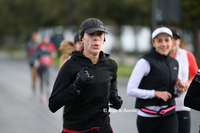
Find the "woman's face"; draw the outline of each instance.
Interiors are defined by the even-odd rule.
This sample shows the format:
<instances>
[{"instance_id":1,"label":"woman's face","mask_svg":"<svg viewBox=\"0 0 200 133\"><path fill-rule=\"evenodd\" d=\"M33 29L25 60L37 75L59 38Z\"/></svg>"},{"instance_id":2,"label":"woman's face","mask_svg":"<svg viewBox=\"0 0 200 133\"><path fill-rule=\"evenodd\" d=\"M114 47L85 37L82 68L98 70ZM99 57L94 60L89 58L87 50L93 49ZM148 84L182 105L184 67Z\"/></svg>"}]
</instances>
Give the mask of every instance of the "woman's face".
<instances>
[{"instance_id":1,"label":"woman's face","mask_svg":"<svg viewBox=\"0 0 200 133\"><path fill-rule=\"evenodd\" d=\"M80 41L77 41L74 45L76 51L81 51L82 49L82 45Z\"/></svg>"},{"instance_id":2,"label":"woman's face","mask_svg":"<svg viewBox=\"0 0 200 133\"><path fill-rule=\"evenodd\" d=\"M95 32L91 34L84 33L84 35L82 39L82 41L84 49L84 54L90 55L94 55L94 56L98 54L99 54L100 51L102 51L104 42L104 32L98 31L96 32Z\"/></svg>"},{"instance_id":3,"label":"woman's face","mask_svg":"<svg viewBox=\"0 0 200 133\"><path fill-rule=\"evenodd\" d=\"M181 40L175 35L173 35L172 43L172 47L171 51L177 52L175 51L177 51L179 46L181 42Z\"/></svg>"},{"instance_id":4,"label":"woman's face","mask_svg":"<svg viewBox=\"0 0 200 133\"><path fill-rule=\"evenodd\" d=\"M50 38L46 36L46 37L43 38L43 43L48 44L50 42Z\"/></svg>"},{"instance_id":5,"label":"woman's face","mask_svg":"<svg viewBox=\"0 0 200 133\"><path fill-rule=\"evenodd\" d=\"M172 47L172 40L171 36L165 33L161 33L159 34L154 38L153 43L154 48L155 46L156 51L162 55L168 55L168 54L170 51Z\"/></svg>"}]
</instances>

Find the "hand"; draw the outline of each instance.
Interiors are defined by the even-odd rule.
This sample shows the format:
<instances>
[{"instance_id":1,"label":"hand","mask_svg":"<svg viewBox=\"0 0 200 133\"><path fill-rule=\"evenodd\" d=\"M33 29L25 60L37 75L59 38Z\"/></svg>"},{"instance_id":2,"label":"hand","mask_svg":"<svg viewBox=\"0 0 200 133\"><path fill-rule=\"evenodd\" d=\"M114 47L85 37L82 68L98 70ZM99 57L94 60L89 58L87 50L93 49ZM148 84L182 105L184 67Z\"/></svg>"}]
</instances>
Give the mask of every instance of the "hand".
<instances>
[{"instance_id":1,"label":"hand","mask_svg":"<svg viewBox=\"0 0 200 133\"><path fill-rule=\"evenodd\" d=\"M123 99L122 101L121 97L116 94L112 93L110 96L110 99L109 100L111 104L110 107L113 108L117 109L121 108L121 107L123 103Z\"/></svg>"},{"instance_id":2,"label":"hand","mask_svg":"<svg viewBox=\"0 0 200 133\"><path fill-rule=\"evenodd\" d=\"M187 83L186 83L179 79L177 79L176 83L177 91L180 93L184 91L187 91L188 87Z\"/></svg>"},{"instance_id":3,"label":"hand","mask_svg":"<svg viewBox=\"0 0 200 133\"><path fill-rule=\"evenodd\" d=\"M80 88L83 87L86 83L87 82L93 78L95 76L90 76L87 70L87 66L85 67L77 73L76 80L75 79L74 83L78 90L82 89Z\"/></svg>"},{"instance_id":4,"label":"hand","mask_svg":"<svg viewBox=\"0 0 200 133\"><path fill-rule=\"evenodd\" d=\"M166 102L167 100L172 98L172 96L169 92L165 91L155 91L154 94L155 92L155 97L160 98Z\"/></svg>"}]
</instances>

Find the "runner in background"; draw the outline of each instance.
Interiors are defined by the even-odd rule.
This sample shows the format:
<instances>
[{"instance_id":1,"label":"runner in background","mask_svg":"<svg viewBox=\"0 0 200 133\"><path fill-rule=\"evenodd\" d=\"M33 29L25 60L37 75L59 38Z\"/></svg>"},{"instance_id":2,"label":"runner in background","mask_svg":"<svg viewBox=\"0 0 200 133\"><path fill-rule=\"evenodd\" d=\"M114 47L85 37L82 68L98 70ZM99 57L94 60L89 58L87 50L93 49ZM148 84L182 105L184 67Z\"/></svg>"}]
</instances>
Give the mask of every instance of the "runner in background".
<instances>
[{"instance_id":1,"label":"runner in background","mask_svg":"<svg viewBox=\"0 0 200 133\"><path fill-rule=\"evenodd\" d=\"M80 40L79 39L79 34L76 34L74 37L74 43L70 41L65 41L67 40L62 41L58 50L60 51L62 55L61 54L60 61L60 69L61 67L64 63L64 62L68 60L68 59L71 55L73 51L81 51L82 49L82 45Z\"/></svg>"},{"instance_id":2,"label":"runner in background","mask_svg":"<svg viewBox=\"0 0 200 133\"><path fill-rule=\"evenodd\" d=\"M33 60L34 53L35 53L37 48L38 42L37 43L38 32L34 31L36 32L31 33L30 38L26 41L24 45L25 47L26 54L28 62L29 62L29 65L31 69L31 77L32 89L35 90L36 86L37 73L37 69L34 65L33 62L32 58Z\"/></svg>"},{"instance_id":3,"label":"runner in background","mask_svg":"<svg viewBox=\"0 0 200 133\"><path fill-rule=\"evenodd\" d=\"M190 113L190 108L184 106L184 98L191 82L198 70L198 68L196 60L194 56L191 52L187 51L184 49L180 48L181 40L180 32L178 32L178 30L174 28L171 29L171 30L173 34L172 43L172 48L169 54L179 62L179 65L178 80L183 83L181 84L186 84L183 86L185 86L183 94L179 97L175 98L176 104L176 112L178 117L179 129L179 133L190 133L191 122Z\"/></svg>"},{"instance_id":4,"label":"runner in background","mask_svg":"<svg viewBox=\"0 0 200 133\"><path fill-rule=\"evenodd\" d=\"M76 34L74 37L74 47L76 51L81 51L83 47L80 40L79 39L79 34Z\"/></svg>"},{"instance_id":5,"label":"runner in background","mask_svg":"<svg viewBox=\"0 0 200 133\"><path fill-rule=\"evenodd\" d=\"M51 68L54 64L54 63L53 59L56 54L56 49L55 45L51 42L50 43L50 38L48 34L46 32L42 34L42 42L38 45L37 50L34 57L34 64L37 68L38 66L38 72L40 80L40 100L41 102L45 101L45 96L48 99L50 95L50 84L49 80L50 74L50 66Z\"/></svg>"},{"instance_id":6,"label":"runner in background","mask_svg":"<svg viewBox=\"0 0 200 133\"><path fill-rule=\"evenodd\" d=\"M60 69L64 63L68 60L71 55L74 50L75 52L74 43L73 42L65 40L63 40L60 45L58 50L61 52L60 63L60 67L59 65Z\"/></svg>"},{"instance_id":7,"label":"runner in background","mask_svg":"<svg viewBox=\"0 0 200 133\"><path fill-rule=\"evenodd\" d=\"M159 27L153 31L152 35L152 39L153 47L151 51L143 56L143 57L139 59L134 68L130 78L128 82L127 89L127 94L130 96L137 97L136 101L135 106L138 110L137 115L138 113L137 122L137 128L139 133L178 133L178 121L177 116L175 112L175 97L182 94L183 89L183 85L181 82L177 81L179 68L178 61L171 57L169 53L171 49L172 45L172 33L170 29L166 27ZM177 86L177 89L174 87Z\"/></svg>"}]
</instances>

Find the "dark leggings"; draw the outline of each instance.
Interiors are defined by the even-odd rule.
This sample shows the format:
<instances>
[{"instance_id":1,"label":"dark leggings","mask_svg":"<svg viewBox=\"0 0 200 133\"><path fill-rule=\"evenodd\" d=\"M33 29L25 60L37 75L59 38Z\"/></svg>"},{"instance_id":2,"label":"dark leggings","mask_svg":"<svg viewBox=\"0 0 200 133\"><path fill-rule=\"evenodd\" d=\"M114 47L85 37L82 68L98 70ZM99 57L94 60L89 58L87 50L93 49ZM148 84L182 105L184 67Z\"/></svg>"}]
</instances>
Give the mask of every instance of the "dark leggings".
<instances>
[{"instance_id":1,"label":"dark leggings","mask_svg":"<svg viewBox=\"0 0 200 133\"><path fill-rule=\"evenodd\" d=\"M178 119L176 113L174 113L170 115L165 117L146 117L138 116L137 119L137 123L138 133L178 133Z\"/></svg>"},{"instance_id":2,"label":"dark leggings","mask_svg":"<svg viewBox=\"0 0 200 133\"><path fill-rule=\"evenodd\" d=\"M49 74L50 76L49 71L49 67L48 66L46 67L40 67L38 68L38 72L40 79L40 93L43 94L44 94L44 88L45 86L46 90L45 89L47 97L49 97L50 93L49 83L50 85L49 78Z\"/></svg>"},{"instance_id":3,"label":"dark leggings","mask_svg":"<svg viewBox=\"0 0 200 133\"><path fill-rule=\"evenodd\" d=\"M190 113L189 111L178 111L176 112L177 114L179 125L179 132L177 133L190 133L190 128L191 124Z\"/></svg>"}]
</instances>

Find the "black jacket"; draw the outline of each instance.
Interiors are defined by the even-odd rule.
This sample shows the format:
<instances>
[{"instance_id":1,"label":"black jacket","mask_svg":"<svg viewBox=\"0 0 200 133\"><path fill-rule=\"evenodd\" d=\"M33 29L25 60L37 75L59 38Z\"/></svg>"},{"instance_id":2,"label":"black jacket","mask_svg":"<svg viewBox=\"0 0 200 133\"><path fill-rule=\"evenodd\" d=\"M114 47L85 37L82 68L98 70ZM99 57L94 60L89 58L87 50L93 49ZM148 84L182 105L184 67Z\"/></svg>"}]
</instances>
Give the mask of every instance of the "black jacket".
<instances>
[{"instance_id":1,"label":"black jacket","mask_svg":"<svg viewBox=\"0 0 200 133\"><path fill-rule=\"evenodd\" d=\"M83 55L82 52L76 51L72 53L71 58L67 61L65 63L61 68L54 84L52 93L49 99L49 107L52 112L55 112L63 106L64 106L64 116L63 114L64 123L63 127L69 129L74 130L78 130L80 131L89 129L93 127L99 127L107 120L109 114L108 109L109 97L111 93L118 93L117 86L117 65L115 61L109 58L109 55L102 52L100 52L100 59L98 63L94 65L91 60ZM91 76L94 76L82 89L79 95L76 89L73 85L74 80L76 79L76 75L83 67L88 66L88 71Z\"/></svg>"},{"instance_id":2,"label":"black jacket","mask_svg":"<svg viewBox=\"0 0 200 133\"><path fill-rule=\"evenodd\" d=\"M196 74L189 87L184 100L184 105L198 111L200 111L200 72L199 70Z\"/></svg>"},{"instance_id":3,"label":"black jacket","mask_svg":"<svg viewBox=\"0 0 200 133\"><path fill-rule=\"evenodd\" d=\"M151 69L148 75L143 77L143 78L139 86L139 88L143 88L147 90L151 90L154 89L157 91L167 91L172 95L172 99L170 99L166 102L165 102L161 99L154 97L156 98L148 99L143 99L137 98L136 103L136 108L140 108L142 107L155 105L159 106L164 105L168 105L172 106L176 104L175 103L174 96L175 98L174 91L174 86L176 85L176 81L178 76L178 70L179 68L177 60L171 57L169 54L166 56L160 54L153 48L150 53L147 54L142 57L143 58L149 62Z\"/></svg>"}]
</instances>

